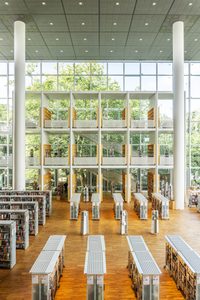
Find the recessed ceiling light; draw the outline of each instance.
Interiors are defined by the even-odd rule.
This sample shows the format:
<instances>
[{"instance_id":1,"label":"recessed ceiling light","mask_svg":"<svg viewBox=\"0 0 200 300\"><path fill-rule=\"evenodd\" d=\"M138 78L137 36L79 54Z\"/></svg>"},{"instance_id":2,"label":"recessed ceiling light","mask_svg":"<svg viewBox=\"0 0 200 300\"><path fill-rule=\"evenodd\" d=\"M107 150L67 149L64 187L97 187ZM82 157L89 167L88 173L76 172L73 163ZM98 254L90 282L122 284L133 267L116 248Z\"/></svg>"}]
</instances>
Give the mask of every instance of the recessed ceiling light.
<instances>
[{"instance_id":1,"label":"recessed ceiling light","mask_svg":"<svg viewBox=\"0 0 200 300\"><path fill-rule=\"evenodd\" d=\"M80 7L82 4L83 6L83 2L79 2Z\"/></svg>"},{"instance_id":2,"label":"recessed ceiling light","mask_svg":"<svg viewBox=\"0 0 200 300\"><path fill-rule=\"evenodd\" d=\"M60 50L60 53L63 53L63 50Z\"/></svg>"},{"instance_id":3,"label":"recessed ceiling light","mask_svg":"<svg viewBox=\"0 0 200 300\"><path fill-rule=\"evenodd\" d=\"M5 2L5 6L6 4L8 7L9 3L10 2Z\"/></svg>"},{"instance_id":4,"label":"recessed ceiling light","mask_svg":"<svg viewBox=\"0 0 200 300\"><path fill-rule=\"evenodd\" d=\"M188 6L192 6L193 4L191 1L188 5Z\"/></svg>"},{"instance_id":5,"label":"recessed ceiling light","mask_svg":"<svg viewBox=\"0 0 200 300\"><path fill-rule=\"evenodd\" d=\"M148 26L150 24L147 22L146 21L145 26Z\"/></svg>"},{"instance_id":6,"label":"recessed ceiling light","mask_svg":"<svg viewBox=\"0 0 200 300\"><path fill-rule=\"evenodd\" d=\"M53 22L48 23L52 26L54 25Z\"/></svg>"},{"instance_id":7,"label":"recessed ceiling light","mask_svg":"<svg viewBox=\"0 0 200 300\"><path fill-rule=\"evenodd\" d=\"M172 39L168 38L167 41L170 41Z\"/></svg>"},{"instance_id":8,"label":"recessed ceiling light","mask_svg":"<svg viewBox=\"0 0 200 300\"><path fill-rule=\"evenodd\" d=\"M34 51L37 53L40 51L36 50Z\"/></svg>"},{"instance_id":9,"label":"recessed ceiling light","mask_svg":"<svg viewBox=\"0 0 200 300\"><path fill-rule=\"evenodd\" d=\"M154 6L158 3L155 2L153 2L152 5Z\"/></svg>"},{"instance_id":10,"label":"recessed ceiling light","mask_svg":"<svg viewBox=\"0 0 200 300\"><path fill-rule=\"evenodd\" d=\"M164 52L162 51L164 50L160 50L160 53Z\"/></svg>"},{"instance_id":11,"label":"recessed ceiling light","mask_svg":"<svg viewBox=\"0 0 200 300\"><path fill-rule=\"evenodd\" d=\"M198 38L195 38L194 40L195 42L198 41Z\"/></svg>"},{"instance_id":12,"label":"recessed ceiling light","mask_svg":"<svg viewBox=\"0 0 200 300\"><path fill-rule=\"evenodd\" d=\"M135 53L138 53L138 50L135 50Z\"/></svg>"},{"instance_id":13,"label":"recessed ceiling light","mask_svg":"<svg viewBox=\"0 0 200 300\"><path fill-rule=\"evenodd\" d=\"M85 24L85 22L82 22L81 25L84 26Z\"/></svg>"},{"instance_id":14,"label":"recessed ceiling light","mask_svg":"<svg viewBox=\"0 0 200 300\"><path fill-rule=\"evenodd\" d=\"M85 41L87 41L87 38L82 39Z\"/></svg>"},{"instance_id":15,"label":"recessed ceiling light","mask_svg":"<svg viewBox=\"0 0 200 300\"><path fill-rule=\"evenodd\" d=\"M110 53L113 53L113 50L110 50Z\"/></svg>"},{"instance_id":16,"label":"recessed ceiling light","mask_svg":"<svg viewBox=\"0 0 200 300\"><path fill-rule=\"evenodd\" d=\"M59 41L59 38L56 38L56 41Z\"/></svg>"},{"instance_id":17,"label":"recessed ceiling light","mask_svg":"<svg viewBox=\"0 0 200 300\"><path fill-rule=\"evenodd\" d=\"M28 38L28 41L31 41L31 38Z\"/></svg>"},{"instance_id":18,"label":"recessed ceiling light","mask_svg":"<svg viewBox=\"0 0 200 300\"><path fill-rule=\"evenodd\" d=\"M0 38L0 41L3 41L3 38Z\"/></svg>"},{"instance_id":19,"label":"recessed ceiling light","mask_svg":"<svg viewBox=\"0 0 200 300\"><path fill-rule=\"evenodd\" d=\"M116 6L119 6L119 2L116 2Z\"/></svg>"},{"instance_id":20,"label":"recessed ceiling light","mask_svg":"<svg viewBox=\"0 0 200 300\"><path fill-rule=\"evenodd\" d=\"M116 26L118 24L115 22L113 22L113 25Z\"/></svg>"},{"instance_id":21,"label":"recessed ceiling light","mask_svg":"<svg viewBox=\"0 0 200 300\"><path fill-rule=\"evenodd\" d=\"M85 50L85 53L88 53L88 50Z\"/></svg>"},{"instance_id":22,"label":"recessed ceiling light","mask_svg":"<svg viewBox=\"0 0 200 300\"><path fill-rule=\"evenodd\" d=\"M46 4L46 2L42 2L42 5L45 6Z\"/></svg>"},{"instance_id":23,"label":"recessed ceiling light","mask_svg":"<svg viewBox=\"0 0 200 300\"><path fill-rule=\"evenodd\" d=\"M115 38L110 39L113 41L115 41Z\"/></svg>"},{"instance_id":24,"label":"recessed ceiling light","mask_svg":"<svg viewBox=\"0 0 200 300\"><path fill-rule=\"evenodd\" d=\"M139 37L139 41L142 41L144 39L140 38Z\"/></svg>"}]
</instances>

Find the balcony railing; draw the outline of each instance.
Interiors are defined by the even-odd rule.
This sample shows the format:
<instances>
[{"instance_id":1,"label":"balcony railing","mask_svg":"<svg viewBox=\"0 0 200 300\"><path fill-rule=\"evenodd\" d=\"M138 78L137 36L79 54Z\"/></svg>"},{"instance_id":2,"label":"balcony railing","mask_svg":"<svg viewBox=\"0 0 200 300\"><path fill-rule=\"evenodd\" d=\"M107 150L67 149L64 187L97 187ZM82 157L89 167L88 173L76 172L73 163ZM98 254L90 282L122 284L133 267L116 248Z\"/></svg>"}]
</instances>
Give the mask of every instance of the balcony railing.
<instances>
[{"instance_id":1,"label":"balcony railing","mask_svg":"<svg viewBox=\"0 0 200 300\"><path fill-rule=\"evenodd\" d=\"M44 124L45 128L68 128L68 121L66 120L45 120Z\"/></svg>"},{"instance_id":2,"label":"balcony railing","mask_svg":"<svg viewBox=\"0 0 200 300\"><path fill-rule=\"evenodd\" d=\"M64 166L68 165L68 157L45 157L44 164L47 166Z\"/></svg>"},{"instance_id":3,"label":"balcony railing","mask_svg":"<svg viewBox=\"0 0 200 300\"><path fill-rule=\"evenodd\" d=\"M169 155L171 156L160 156L160 165L173 165L173 156Z\"/></svg>"},{"instance_id":4,"label":"balcony railing","mask_svg":"<svg viewBox=\"0 0 200 300\"><path fill-rule=\"evenodd\" d=\"M96 128L97 126L97 120L74 120L74 127L77 128Z\"/></svg>"},{"instance_id":5,"label":"balcony railing","mask_svg":"<svg viewBox=\"0 0 200 300\"><path fill-rule=\"evenodd\" d=\"M12 155L8 156L4 156L0 157L0 166L3 167L12 167Z\"/></svg>"},{"instance_id":6,"label":"balcony railing","mask_svg":"<svg viewBox=\"0 0 200 300\"><path fill-rule=\"evenodd\" d=\"M29 166L39 166L40 164L40 162L39 157L26 157L26 164L27 168Z\"/></svg>"},{"instance_id":7,"label":"balcony railing","mask_svg":"<svg viewBox=\"0 0 200 300\"><path fill-rule=\"evenodd\" d=\"M160 120L160 128L173 128L173 120Z\"/></svg>"},{"instance_id":8,"label":"balcony railing","mask_svg":"<svg viewBox=\"0 0 200 300\"><path fill-rule=\"evenodd\" d=\"M134 165L154 165L155 163L155 157L141 156L143 157L135 156L133 157L131 157L131 164Z\"/></svg>"},{"instance_id":9,"label":"balcony railing","mask_svg":"<svg viewBox=\"0 0 200 300\"><path fill-rule=\"evenodd\" d=\"M155 120L131 120L131 128L154 128L155 126Z\"/></svg>"},{"instance_id":10,"label":"balcony railing","mask_svg":"<svg viewBox=\"0 0 200 300\"><path fill-rule=\"evenodd\" d=\"M124 157L116 157L110 156L112 157L103 157L102 160L103 165L125 165L126 163L126 158Z\"/></svg>"},{"instance_id":11,"label":"balcony railing","mask_svg":"<svg viewBox=\"0 0 200 300\"><path fill-rule=\"evenodd\" d=\"M97 157L86 157L88 156L84 157L85 156L81 157L74 157L74 165L97 165Z\"/></svg>"},{"instance_id":12,"label":"balcony railing","mask_svg":"<svg viewBox=\"0 0 200 300\"><path fill-rule=\"evenodd\" d=\"M26 120L25 124L26 126L26 128L38 128L39 126L39 121L33 120Z\"/></svg>"}]
</instances>

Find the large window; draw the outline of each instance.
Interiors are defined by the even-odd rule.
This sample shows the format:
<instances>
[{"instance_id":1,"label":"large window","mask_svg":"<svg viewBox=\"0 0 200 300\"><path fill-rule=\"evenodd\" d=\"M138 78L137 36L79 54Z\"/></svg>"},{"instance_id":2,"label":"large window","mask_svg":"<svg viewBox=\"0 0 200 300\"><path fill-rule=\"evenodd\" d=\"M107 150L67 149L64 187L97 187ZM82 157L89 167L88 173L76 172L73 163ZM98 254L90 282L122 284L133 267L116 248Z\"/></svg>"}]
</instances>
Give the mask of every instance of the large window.
<instances>
[{"instance_id":1,"label":"large window","mask_svg":"<svg viewBox=\"0 0 200 300\"><path fill-rule=\"evenodd\" d=\"M123 62L119 61L99 62L82 61L78 62L70 61L32 61L26 63L26 89L33 91L81 91L79 90L92 91L106 90L113 91L172 91L173 85L172 62L147 62L127 61ZM184 81L186 100L186 145L187 153L186 157L187 161L187 183L188 185L200 182L200 126L200 62L186 62L184 70L185 79ZM12 115L12 98L14 87L14 62L0 61L0 110L1 126L7 126L9 127ZM165 114L170 109L166 101ZM35 112L39 112L36 108Z\"/></svg>"}]
</instances>

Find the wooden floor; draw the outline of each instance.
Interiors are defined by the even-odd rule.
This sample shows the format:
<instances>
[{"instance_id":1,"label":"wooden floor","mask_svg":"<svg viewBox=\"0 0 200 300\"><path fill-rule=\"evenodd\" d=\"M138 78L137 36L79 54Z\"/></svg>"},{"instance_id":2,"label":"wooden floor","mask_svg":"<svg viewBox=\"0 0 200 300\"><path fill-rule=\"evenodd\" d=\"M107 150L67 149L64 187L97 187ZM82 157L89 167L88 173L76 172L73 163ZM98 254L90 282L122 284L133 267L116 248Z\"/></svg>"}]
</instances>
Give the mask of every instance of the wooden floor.
<instances>
[{"instance_id":1,"label":"wooden floor","mask_svg":"<svg viewBox=\"0 0 200 300\"><path fill-rule=\"evenodd\" d=\"M48 238L52 234L67 234L66 250L65 254L66 264L59 288L56 295L56 300L66 299L81 300L86 298L86 279L83 273L87 237L80 236L80 215L78 221L69 221L69 204L63 201L53 201L53 215L47 219L47 224L40 228L38 236L30 238L30 247L26 250L17 250L17 265L11 270L0 270L0 300L27 300L31 299L31 277L28 272ZM129 218L129 234L134 235L142 235L162 271L160 289L160 299L172 299L178 300L183 298L173 281L163 267L165 259L164 236L167 234L180 234L196 251L200 253L200 215L193 209L182 211L170 211L170 221L160 221L160 233L156 236L150 234L151 219L144 221L138 219L133 209L133 203L124 205L127 210ZM128 248L126 237L119 234L119 221L114 220L113 209L112 211L113 204L112 200L106 199L102 202L101 209L101 221L90 221L90 234L101 234L105 235L106 249L107 273L105 277L105 299L116 299L121 300L136 299L131 288L131 281L128 276L127 266ZM81 203L81 210L86 209L90 211L90 219L91 217L91 204Z\"/></svg>"}]
</instances>

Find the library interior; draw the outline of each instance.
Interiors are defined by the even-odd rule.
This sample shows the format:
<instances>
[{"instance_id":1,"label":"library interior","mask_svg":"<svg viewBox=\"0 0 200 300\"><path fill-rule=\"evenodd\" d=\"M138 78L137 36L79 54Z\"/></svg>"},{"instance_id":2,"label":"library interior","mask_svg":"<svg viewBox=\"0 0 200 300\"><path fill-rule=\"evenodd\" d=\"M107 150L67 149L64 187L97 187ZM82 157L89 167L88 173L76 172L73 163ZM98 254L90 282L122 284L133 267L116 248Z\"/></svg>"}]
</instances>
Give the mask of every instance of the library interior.
<instances>
[{"instance_id":1,"label":"library interior","mask_svg":"<svg viewBox=\"0 0 200 300\"><path fill-rule=\"evenodd\" d=\"M200 0L0 0L0 300L132 300L163 300L172 299L200 300L200 87Z\"/></svg>"}]
</instances>

